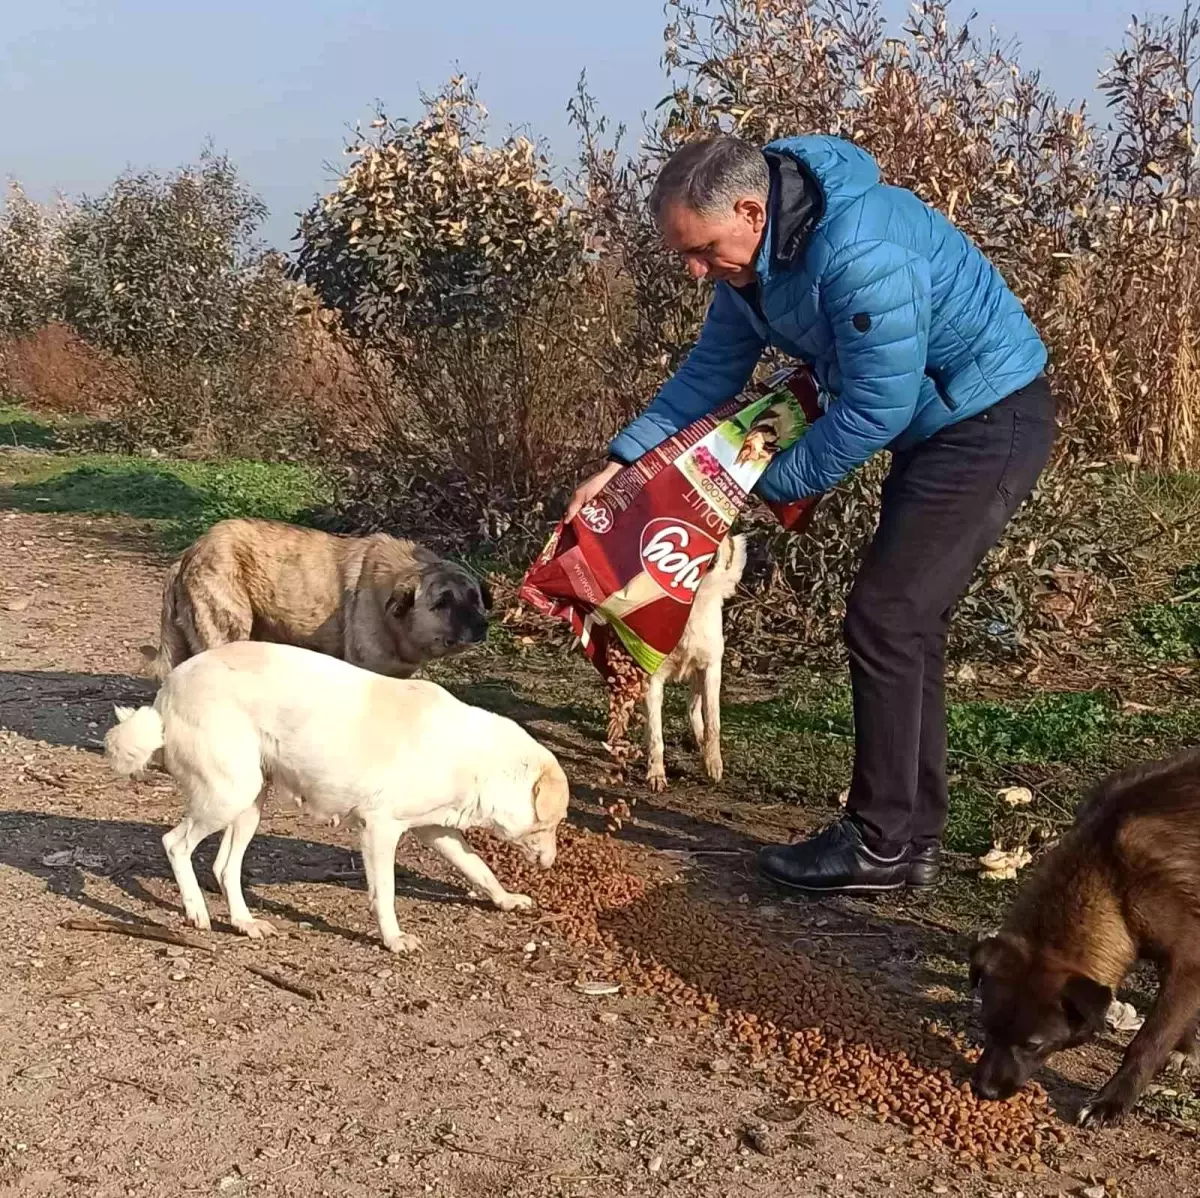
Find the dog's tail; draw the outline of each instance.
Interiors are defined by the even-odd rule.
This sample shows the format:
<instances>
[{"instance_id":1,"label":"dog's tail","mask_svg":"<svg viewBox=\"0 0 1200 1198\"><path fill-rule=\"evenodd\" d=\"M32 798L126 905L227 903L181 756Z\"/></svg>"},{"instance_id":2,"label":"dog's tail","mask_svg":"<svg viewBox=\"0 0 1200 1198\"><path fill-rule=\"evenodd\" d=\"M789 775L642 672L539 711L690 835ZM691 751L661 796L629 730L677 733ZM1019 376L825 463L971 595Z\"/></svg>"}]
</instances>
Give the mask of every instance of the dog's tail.
<instances>
[{"instance_id":1,"label":"dog's tail","mask_svg":"<svg viewBox=\"0 0 1200 1198\"><path fill-rule=\"evenodd\" d=\"M160 682L164 681L174 667L192 655L179 623L176 604L177 583L183 561L176 561L169 569L164 585L162 601L159 648L151 663L151 673Z\"/></svg>"},{"instance_id":2,"label":"dog's tail","mask_svg":"<svg viewBox=\"0 0 1200 1198\"><path fill-rule=\"evenodd\" d=\"M164 744L164 726L158 711L152 707L131 708L118 706L114 709L119 723L105 735L105 755L115 772L123 777L143 771Z\"/></svg>"}]
</instances>

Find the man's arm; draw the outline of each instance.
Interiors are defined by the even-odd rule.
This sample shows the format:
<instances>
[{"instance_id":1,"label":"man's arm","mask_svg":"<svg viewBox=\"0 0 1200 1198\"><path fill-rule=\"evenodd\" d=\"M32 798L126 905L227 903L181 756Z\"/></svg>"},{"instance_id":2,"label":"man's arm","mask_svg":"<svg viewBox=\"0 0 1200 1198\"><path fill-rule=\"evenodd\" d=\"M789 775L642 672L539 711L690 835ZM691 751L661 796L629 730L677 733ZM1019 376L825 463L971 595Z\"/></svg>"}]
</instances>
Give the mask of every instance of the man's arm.
<instances>
[{"instance_id":1,"label":"man's arm","mask_svg":"<svg viewBox=\"0 0 1200 1198\"><path fill-rule=\"evenodd\" d=\"M781 503L824 492L895 439L910 424L922 384L926 365L931 309L929 262L892 243L875 241L854 244L835 255L821 279L820 307L832 326L841 378L841 394L793 447L773 459L756 489L763 498Z\"/></svg>"},{"instance_id":2,"label":"man's arm","mask_svg":"<svg viewBox=\"0 0 1200 1198\"><path fill-rule=\"evenodd\" d=\"M615 460L628 465L685 427L736 395L745 387L762 352L765 342L725 285L718 284L698 341L678 370L664 385L646 411L623 430L611 443L608 453Z\"/></svg>"}]
</instances>

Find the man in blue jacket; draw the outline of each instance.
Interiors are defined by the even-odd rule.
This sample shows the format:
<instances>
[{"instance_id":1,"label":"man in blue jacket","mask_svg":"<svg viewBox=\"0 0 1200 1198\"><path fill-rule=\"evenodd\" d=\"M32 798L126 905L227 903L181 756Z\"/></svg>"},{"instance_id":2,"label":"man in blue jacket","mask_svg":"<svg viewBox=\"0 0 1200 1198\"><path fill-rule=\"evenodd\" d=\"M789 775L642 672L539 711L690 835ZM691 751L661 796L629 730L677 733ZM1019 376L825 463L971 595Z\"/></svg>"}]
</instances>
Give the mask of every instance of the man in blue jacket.
<instances>
[{"instance_id":1,"label":"man in blue jacket","mask_svg":"<svg viewBox=\"0 0 1200 1198\"><path fill-rule=\"evenodd\" d=\"M851 142L822 135L780 140L760 149L731 136L689 143L665 163L649 202L666 245L682 257L692 277L715 282L713 298L697 345L644 413L611 442L609 465L577 489L567 513L572 516L616 471L742 390L767 345L810 365L831 401L820 421L766 470L757 491L766 499L786 502L825 491L884 448L893 454L878 525L847 602L844 633L849 653L856 741L847 816L806 841L762 849L759 869L776 881L807 892L867 892L933 884L937 877L947 808L944 654L949 617L979 563L1038 479L1055 441L1055 407L1044 373L1047 351L1019 301L990 262L949 220L908 191L883 185L875 161Z\"/></svg>"}]
</instances>

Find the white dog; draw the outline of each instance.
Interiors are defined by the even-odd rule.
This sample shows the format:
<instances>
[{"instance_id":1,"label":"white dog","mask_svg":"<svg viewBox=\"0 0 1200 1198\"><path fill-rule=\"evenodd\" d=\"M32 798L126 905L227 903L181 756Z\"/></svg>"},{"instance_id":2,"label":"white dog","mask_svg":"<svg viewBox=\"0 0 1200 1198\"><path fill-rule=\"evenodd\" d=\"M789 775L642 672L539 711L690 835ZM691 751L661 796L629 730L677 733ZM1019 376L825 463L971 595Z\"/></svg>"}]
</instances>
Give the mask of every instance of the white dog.
<instances>
[{"instance_id":1,"label":"white dog","mask_svg":"<svg viewBox=\"0 0 1200 1198\"><path fill-rule=\"evenodd\" d=\"M162 839L190 922L201 930L210 928L208 912L192 866L192 854L203 838L224 831L214 868L235 928L254 939L274 932L271 923L252 917L241 891L241 861L258 825L264 783L268 777L312 814L329 821L352 816L361 824L363 858L370 900L384 943L393 952L412 951L420 941L400 931L395 912L395 853L400 836L410 827L503 911L533 906L528 896L508 893L459 830L484 827L519 848L528 861L548 869L556 857L556 828L568 811L568 782L555 757L511 720L462 703L434 683L386 678L317 652L279 644L235 642L200 654L172 670L151 707L116 710L120 722L106 735L106 754L116 772L126 776L142 770L161 749L165 767L183 792L187 815Z\"/></svg>"},{"instance_id":2,"label":"white dog","mask_svg":"<svg viewBox=\"0 0 1200 1198\"><path fill-rule=\"evenodd\" d=\"M744 535L739 534L723 539L711 567L699 584L681 641L649 680L645 701L647 720L647 782L650 790L656 794L666 790L662 713L664 689L668 682L689 682L691 689L689 709L690 723L697 746L701 749L706 773L716 783L724 776L720 742L720 691L724 650L723 605L734 593L746 565L746 544Z\"/></svg>"}]
</instances>

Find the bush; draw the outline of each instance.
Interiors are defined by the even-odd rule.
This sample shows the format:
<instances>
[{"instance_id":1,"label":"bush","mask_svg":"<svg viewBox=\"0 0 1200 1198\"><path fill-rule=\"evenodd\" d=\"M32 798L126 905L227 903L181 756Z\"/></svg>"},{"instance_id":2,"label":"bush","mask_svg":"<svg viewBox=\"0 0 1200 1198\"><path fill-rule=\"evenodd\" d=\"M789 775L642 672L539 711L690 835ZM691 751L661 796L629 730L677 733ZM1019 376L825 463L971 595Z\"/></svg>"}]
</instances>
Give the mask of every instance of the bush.
<instances>
[{"instance_id":1,"label":"bush","mask_svg":"<svg viewBox=\"0 0 1200 1198\"><path fill-rule=\"evenodd\" d=\"M0 335L0 380L14 395L61 410L104 411L112 439L126 447L222 452L252 450L269 453L311 441L308 414L289 412L292 396L276 390L286 375L281 362L294 351L297 293L278 254L263 252L253 239L266 209L239 179L229 159L206 151L197 164L165 177L152 172L123 174L104 195L47 213L14 188L0 224Z\"/></svg>"},{"instance_id":2,"label":"bush","mask_svg":"<svg viewBox=\"0 0 1200 1198\"><path fill-rule=\"evenodd\" d=\"M23 336L0 342L0 392L20 399L37 410L62 414L78 414L97 417L111 417L121 410L133 386L128 367L109 353L87 344L67 325L54 323L41 326Z\"/></svg>"},{"instance_id":3,"label":"bush","mask_svg":"<svg viewBox=\"0 0 1200 1198\"><path fill-rule=\"evenodd\" d=\"M421 527L492 540L514 532L524 552L545 534L544 500L559 501L595 454L599 439L620 417L610 409L618 371L613 333L605 322L604 279L585 261L581 229L563 194L549 181L545 160L528 139L514 135L495 147L484 142L484 111L469 83L457 77L438 95L425 98L425 115L411 126L380 116L349 148L351 163L337 188L303 217L296 273L323 303L338 308L343 349L354 363L360 387L357 403L342 411L336 440L351 447L342 457L347 503L357 524L403 526L417 512Z\"/></svg>"},{"instance_id":4,"label":"bush","mask_svg":"<svg viewBox=\"0 0 1200 1198\"><path fill-rule=\"evenodd\" d=\"M425 116L412 126L381 115L346 149L352 160L335 191L316 203L301 220L297 272L326 305L340 312L346 331L377 350L405 354L408 338L432 328L469 328L474 334L497 328L511 311L526 309L540 290L569 274L578 261L577 240L570 233L563 194L547 179L545 161L529 138L514 135L495 148L481 140L487 115L467 80L457 76L436 96L425 98Z\"/></svg>"},{"instance_id":5,"label":"bush","mask_svg":"<svg viewBox=\"0 0 1200 1198\"><path fill-rule=\"evenodd\" d=\"M83 199L64 219L60 233L62 274L60 303L63 319L87 341L119 356L155 355L206 362L226 360L256 339L269 339L290 308L279 262L257 250L252 237L265 214L264 204L243 185L228 159L205 151L199 163L166 177L150 172L123 174L103 196Z\"/></svg>"},{"instance_id":6,"label":"bush","mask_svg":"<svg viewBox=\"0 0 1200 1198\"><path fill-rule=\"evenodd\" d=\"M0 335L21 336L35 332L59 317L62 270L61 226L66 210L62 204L51 211L29 199L16 181L10 184L0 222Z\"/></svg>"}]
</instances>

